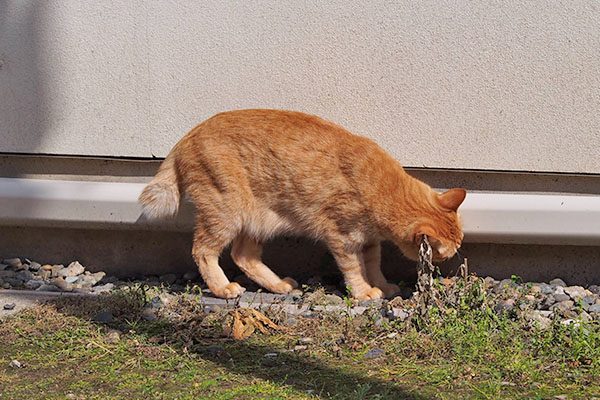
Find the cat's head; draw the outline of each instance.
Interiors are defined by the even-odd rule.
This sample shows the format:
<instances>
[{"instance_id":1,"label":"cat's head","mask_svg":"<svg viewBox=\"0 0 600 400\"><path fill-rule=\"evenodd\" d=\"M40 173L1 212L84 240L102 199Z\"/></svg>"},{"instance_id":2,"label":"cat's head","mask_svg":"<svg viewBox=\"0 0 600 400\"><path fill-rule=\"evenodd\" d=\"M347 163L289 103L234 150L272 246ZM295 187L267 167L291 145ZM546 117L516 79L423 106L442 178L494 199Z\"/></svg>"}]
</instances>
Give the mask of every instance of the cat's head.
<instances>
[{"instance_id":1,"label":"cat's head","mask_svg":"<svg viewBox=\"0 0 600 400\"><path fill-rule=\"evenodd\" d=\"M411 225L408 240L399 245L404 255L410 259L414 260L418 260L418 252L423 235L427 235L432 249L432 259L436 262L441 262L455 255L462 243L463 237L462 224L457 210L464 200L466 196L466 190L462 189L451 189L441 194L432 191L428 209L423 210L423 214L419 216L415 222Z\"/></svg>"}]
</instances>

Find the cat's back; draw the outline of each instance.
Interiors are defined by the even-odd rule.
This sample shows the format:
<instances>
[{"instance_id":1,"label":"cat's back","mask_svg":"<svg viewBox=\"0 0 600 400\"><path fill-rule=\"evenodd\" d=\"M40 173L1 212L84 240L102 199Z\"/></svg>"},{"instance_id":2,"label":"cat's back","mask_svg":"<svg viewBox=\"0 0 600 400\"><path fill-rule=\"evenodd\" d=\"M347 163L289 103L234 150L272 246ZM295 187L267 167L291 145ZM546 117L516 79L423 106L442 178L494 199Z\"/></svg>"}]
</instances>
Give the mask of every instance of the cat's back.
<instances>
[{"instance_id":1,"label":"cat's back","mask_svg":"<svg viewBox=\"0 0 600 400\"><path fill-rule=\"evenodd\" d=\"M340 126L316 116L295 111L260 109L249 109L229 111L217 114L200 124L189 133L190 138L196 141L205 140L224 142L231 141L232 146L238 143L255 143L274 147L279 145L284 146L294 146L294 144L302 144L305 149L310 144L316 147L320 145L331 145L336 142L346 142L352 139L353 135Z\"/></svg>"},{"instance_id":2,"label":"cat's back","mask_svg":"<svg viewBox=\"0 0 600 400\"><path fill-rule=\"evenodd\" d=\"M323 187L325 182L338 191L351 190L343 187L351 183L354 187L369 185L370 174L391 170L402 170L401 166L395 161L372 140L352 134L340 126L316 116L294 111L255 109L222 112L205 121L188 133L176 146L179 159L189 166L199 164L221 171L220 175L247 176L253 186L258 186L273 193L279 188L300 187L309 188L305 192L315 192L317 187Z\"/></svg>"}]
</instances>

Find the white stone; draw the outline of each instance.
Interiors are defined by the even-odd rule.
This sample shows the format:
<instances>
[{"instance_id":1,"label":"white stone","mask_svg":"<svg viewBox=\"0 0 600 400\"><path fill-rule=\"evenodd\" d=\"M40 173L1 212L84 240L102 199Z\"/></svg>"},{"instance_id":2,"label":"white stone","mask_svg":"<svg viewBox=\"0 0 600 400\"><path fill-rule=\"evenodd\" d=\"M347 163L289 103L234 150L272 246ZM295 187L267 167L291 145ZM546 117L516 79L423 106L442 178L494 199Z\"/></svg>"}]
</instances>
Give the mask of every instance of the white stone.
<instances>
[{"instance_id":1,"label":"white stone","mask_svg":"<svg viewBox=\"0 0 600 400\"><path fill-rule=\"evenodd\" d=\"M85 270L85 269L78 261L74 261L67 267L58 271L58 276L65 278L66 277L72 276L76 276L82 274Z\"/></svg>"},{"instance_id":2,"label":"white stone","mask_svg":"<svg viewBox=\"0 0 600 400\"><path fill-rule=\"evenodd\" d=\"M571 286L564 288L565 293L569 295L573 300L584 299L587 295L587 294L584 288L580 286Z\"/></svg>"}]
</instances>

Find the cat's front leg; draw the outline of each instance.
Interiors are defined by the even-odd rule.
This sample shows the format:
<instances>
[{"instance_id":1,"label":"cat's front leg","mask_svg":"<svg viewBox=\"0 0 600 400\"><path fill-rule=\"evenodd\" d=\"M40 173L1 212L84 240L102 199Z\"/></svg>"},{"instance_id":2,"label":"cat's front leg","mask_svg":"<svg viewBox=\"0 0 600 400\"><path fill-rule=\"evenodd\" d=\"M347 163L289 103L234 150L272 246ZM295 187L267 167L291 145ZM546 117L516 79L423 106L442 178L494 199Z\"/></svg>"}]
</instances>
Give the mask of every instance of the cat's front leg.
<instances>
[{"instance_id":1,"label":"cat's front leg","mask_svg":"<svg viewBox=\"0 0 600 400\"><path fill-rule=\"evenodd\" d=\"M366 275L364 263L361 250L355 251L349 251L346 249L329 246L337 263L344 276L346 285L350 288L352 296L359 300L365 300L382 298L384 294L382 290L376 287L371 286L366 279Z\"/></svg>"},{"instance_id":2,"label":"cat's front leg","mask_svg":"<svg viewBox=\"0 0 600 400\"><path fill-rule=\"evenodd\" d=\"M387 281L381 270L381 245L379 241L368 245L362 249L367 279L372 286L380 288L386 297L391 297L400 292L400 287Z\"/></svg>"}]
</instances>

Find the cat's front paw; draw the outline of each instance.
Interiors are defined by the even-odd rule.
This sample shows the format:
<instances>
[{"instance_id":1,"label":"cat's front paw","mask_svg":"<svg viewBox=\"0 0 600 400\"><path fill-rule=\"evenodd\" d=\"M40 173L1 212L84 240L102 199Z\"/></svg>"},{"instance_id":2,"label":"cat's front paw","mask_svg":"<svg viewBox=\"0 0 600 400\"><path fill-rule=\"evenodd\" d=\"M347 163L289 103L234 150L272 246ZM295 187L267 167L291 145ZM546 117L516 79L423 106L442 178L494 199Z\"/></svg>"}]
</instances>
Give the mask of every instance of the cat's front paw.
<instances>
[{"instance_id":1,"label":"cat's front paw","mask_svg":"<svg viewBox=\"0 0 600 400\"><path fill-rule=\"evenodd\" d=\"M232 282L227 285L221 288L215 289L211 288L212 293L216 296L222 298L234 298L240 296L246 289L240 285L236 282Z\"/></svg>"},{"instance_id":2,"label":"cat's front paw","mask_svg":"<svg viewBox=\"0 0 600 400\"><path fill-rule=\"evenodd\" d=\"M274 288L273 292L282 294L286 294L290 292L294 289L298 287L298 283L293 279L288 277L286 277L278 284L276 288Z\"/></svg>"},{"instance_id":3,"label":"cat's front paw","mask_svg":"<svg viewBox=\"0 0 600 400\"><path fill-rule=\"evenodd\" d=\"M363 293L362 293L354 295L354 297L358 300L363 300L378 299L383 297L384 295L383 291L379 288L377 287L373 287Z\"/></svg>"},{"instance_id":4,"label":"cat's front paw","mask_svg":"<svg viewBox=\"0 0 600 400\"><path fill-rule=\"evenodd\" d=\"M389 298L394 296L395 295L400 293L400 289L399 286L391 283L387 283L383 285L378 285L378 286L383 292L386 298Z\"/></svg>"}]
</instances>

